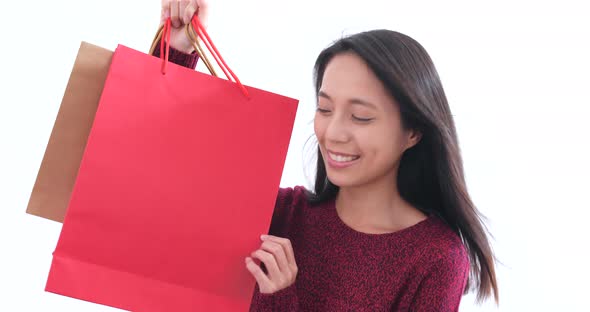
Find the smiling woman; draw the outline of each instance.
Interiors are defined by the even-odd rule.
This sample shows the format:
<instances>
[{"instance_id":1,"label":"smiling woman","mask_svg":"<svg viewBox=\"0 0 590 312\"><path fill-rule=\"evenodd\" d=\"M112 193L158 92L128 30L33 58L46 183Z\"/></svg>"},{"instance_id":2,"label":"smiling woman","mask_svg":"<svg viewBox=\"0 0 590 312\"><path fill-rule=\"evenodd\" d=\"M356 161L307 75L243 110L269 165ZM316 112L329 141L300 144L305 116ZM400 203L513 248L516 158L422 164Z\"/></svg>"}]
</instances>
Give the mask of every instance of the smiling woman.
<instances>
[{"instance_id":1,"label":"smiling woman","mask_svg":"<svg viewBox=\"0 0 590 312\"><path fill-rule=\"evenodd\" d=\"M437 218L462 241L459 249L464 249L470 260L470 277L465 292L471 283L481 301L493 295L498 301L498 289L495 275L494 258L481 217L467 192L455 126L447 100L435 67L425 49L417 42L404 34L387 30L375 30L358 34L339 40L320 54L315 65L315 82L318 99L315 131L319 144L315 192L308 192L308 200L317 206L334 200L341 219L371 232L393 232L411 228L426 219ZM436 293L445 283L435 284L431 292ZM453 252L447 250L433 257L445 257ZM453 260L455 267L463 261L458 258ZM447 295L437 297L452 298L447 288ZM436 311L450 309L437 306ZM421 282L428 284L428 279Z\"/></svg>"},{"instance_id":2,"label":"smiling woman","mask_svg":"<svg viewBox=\"0 0 590 312\"><path fill-rule=\"evenodd\" d=\"M260 248L245 256L245 267L257 281L251 311L457 311L463 294L470 289L476 290L479 299L498 298L493 256L481 218L467 191L454 122L437 72L428 54L420 44L408 36L390 30L374 30L342 38L320 53L315 65L315 83L318 102L313 127L318 141L317 175L313 191L300 187L280 189L269 233L262 236ZM197 56L182 31L172 33L170 60L186 67L195 67ZM188 3L165 0L164 11L170 5L178 7L172 14L176 16L175 27L182 27L184 14L190 17L199 6L206 6L203 0ZM162 13L164 19L172 13ZM263 263L262 268L254 259Z\"/></svg>"}]
</instances>

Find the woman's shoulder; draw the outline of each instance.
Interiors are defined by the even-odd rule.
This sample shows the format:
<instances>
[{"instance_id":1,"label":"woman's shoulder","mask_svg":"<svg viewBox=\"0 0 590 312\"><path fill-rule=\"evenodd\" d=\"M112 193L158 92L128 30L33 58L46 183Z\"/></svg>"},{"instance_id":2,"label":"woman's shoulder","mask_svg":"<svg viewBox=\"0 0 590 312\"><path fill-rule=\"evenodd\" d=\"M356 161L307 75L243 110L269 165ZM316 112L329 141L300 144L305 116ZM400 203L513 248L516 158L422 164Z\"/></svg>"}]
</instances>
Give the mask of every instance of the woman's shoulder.
<instances>
[{"instance_id":1,"label":"woman's shoulder","mask_svg":"<svg viewBox=\"0 0 590 312\"><path fill-rule=\"evenodd\" d=\"M296 217L298 213L302 211L308 204L308 200L307 200L309 192L304 186L296 186L290 187L279 188L271 223L269 234L285 237L287 231L287 227L291 224Z\"/></svg>"},{"instance_id":2,"label":"woman's shoulder","mask_svg":"<svg viewBox=\"0 0 590 312\"><path fill-rule=\"evenodd\" d=\"M464 268L469 266L469 258L467 250L459 234L454 231L452 227L445 222L442 218L435 216L429 216L427 222L427 226L425 226L417 238L422 244L422 259L428 262L439 262L441 261L459 268Z\"/></svg>"},{"instance_id":3,"label":"woman's shoulder","mask_svg":"<svg viewBox=\"0 0 590 312\"><path fill-rule=\"evenodd\" d=\"M277 203L275 204L285 207L291 207L307 203L307 198L309 191L303 186L295 186L293 187L285 187L279 188L277 199Z\"/></svg>"}]
</instances>

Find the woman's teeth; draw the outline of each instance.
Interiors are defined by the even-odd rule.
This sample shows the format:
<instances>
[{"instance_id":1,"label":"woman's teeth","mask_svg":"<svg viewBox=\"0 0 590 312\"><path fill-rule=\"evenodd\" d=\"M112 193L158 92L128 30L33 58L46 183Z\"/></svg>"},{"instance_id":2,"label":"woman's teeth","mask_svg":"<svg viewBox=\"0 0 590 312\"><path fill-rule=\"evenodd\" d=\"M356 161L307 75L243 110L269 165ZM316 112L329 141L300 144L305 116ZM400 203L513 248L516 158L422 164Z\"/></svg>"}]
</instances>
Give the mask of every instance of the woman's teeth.
<instances>
[{"instance_id":1,"label":"woman's teeth","mask_svg":"<svg viewBox=\"0 0 590 312\"><path fill-rule=\"evenodd\" d=\"M337 155L330 153L329 154L330 158L335 161L338 162L348 162L353 161L359 158L359 156L347 156Z\"/></svg>"}]
</instances>

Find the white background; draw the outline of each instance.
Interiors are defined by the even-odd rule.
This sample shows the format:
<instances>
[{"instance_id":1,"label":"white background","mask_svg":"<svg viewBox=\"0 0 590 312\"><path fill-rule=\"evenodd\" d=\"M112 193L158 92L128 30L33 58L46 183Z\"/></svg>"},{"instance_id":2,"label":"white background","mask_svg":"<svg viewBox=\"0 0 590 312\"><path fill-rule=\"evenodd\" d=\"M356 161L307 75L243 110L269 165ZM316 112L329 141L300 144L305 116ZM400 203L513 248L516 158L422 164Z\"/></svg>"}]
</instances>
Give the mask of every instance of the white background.
<instances>
[{"instance_id":1,"label":"white background","mask_svg":"<svg viewBox=\"0 0 590 312\"><path fill-rule=\"evenodd\" d=\"M590 125L588 121L590 57L590 12L585 1L496 1L484 4L478 1L353 1L333 0L265 1L213 0L209 32L228 63L245 84L301 99L300 106L282 182L283 187L307 183L302 166L305 160L304 143L312 132L313 104L312 69L317 53L343 35L376 28L386 28L406 33L424 45L436 64L456 119L470 193L481 211L489 218L488 225L494 236L493 245L500 262L497 269L501 300L499 309L489 302L478 307L472 294L464 297L460 311L590 311L588 210L589 144ZM61 224L25 214L25 210L79 45L82 40L114 50L118 42L146 53L159 20L159 0L106 0L98 1L34 0L2 3L0 111L0 311L115 311L109 308L44 292L45 282Z\"/></svg>"}]
</instances>

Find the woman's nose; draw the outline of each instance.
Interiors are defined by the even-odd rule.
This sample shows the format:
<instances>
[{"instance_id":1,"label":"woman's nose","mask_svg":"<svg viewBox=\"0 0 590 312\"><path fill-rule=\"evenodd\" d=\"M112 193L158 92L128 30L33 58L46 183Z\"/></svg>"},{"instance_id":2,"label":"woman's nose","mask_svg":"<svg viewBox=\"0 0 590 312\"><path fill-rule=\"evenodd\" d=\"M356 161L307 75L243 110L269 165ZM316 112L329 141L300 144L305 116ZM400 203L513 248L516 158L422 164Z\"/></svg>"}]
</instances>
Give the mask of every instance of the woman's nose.
<instances>
[{"instance_id":1,"label":"woman's nose","mask_svg":"<svg viewBox=\"0 0 590 312\"><path fill-rule=\"evenodd\" d=\"M328 124L325 131L325 139L329 141L336 142L347 142L350 138L350 130L348 126L341 116L334 116L328 120Z\"/></svg>"}]
</instances>

